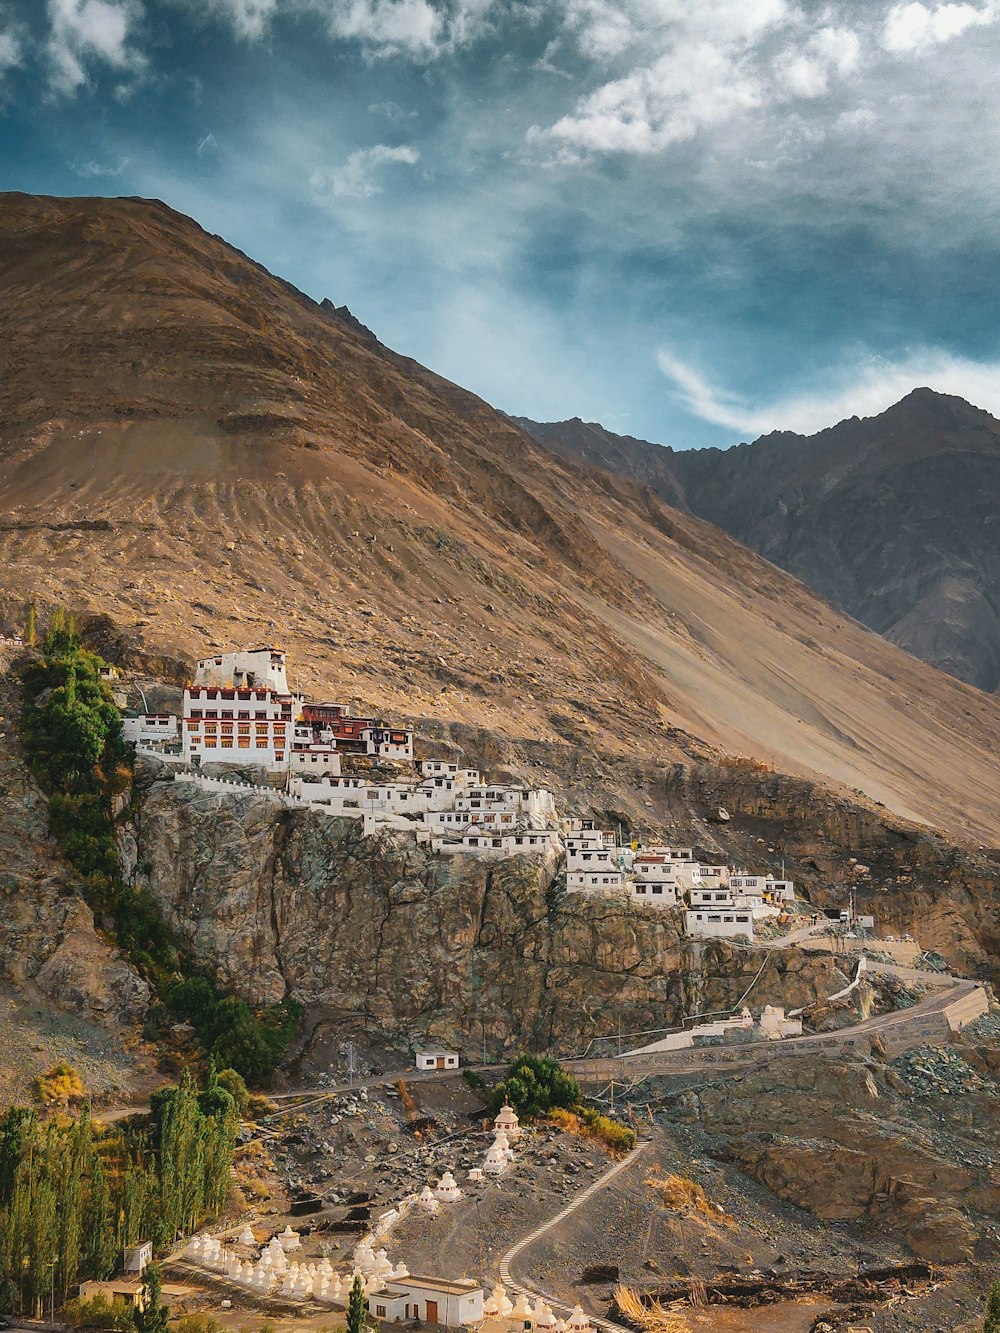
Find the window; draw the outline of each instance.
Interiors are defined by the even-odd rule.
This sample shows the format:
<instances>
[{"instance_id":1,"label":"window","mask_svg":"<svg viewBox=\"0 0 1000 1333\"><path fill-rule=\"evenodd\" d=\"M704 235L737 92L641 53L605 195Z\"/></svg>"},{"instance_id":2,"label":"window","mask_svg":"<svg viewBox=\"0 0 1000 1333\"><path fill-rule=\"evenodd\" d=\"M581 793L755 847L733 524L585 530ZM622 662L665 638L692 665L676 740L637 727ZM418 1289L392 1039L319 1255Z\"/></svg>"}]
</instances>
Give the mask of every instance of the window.
<instances>
[{"instance_id":1,"label":"window","mask_svg":"<svg viewBox=\"0 0 1000 1333\"><path fill-rule=\"evenodd\" d=\"M215 737L206 737L204 743L207 748L215 748L217 745L217 741Z\"/></svg>"},{"instance_id":2,"label":"window","mask_svg":"<svg viewBox=\"0 0 1000 1333\"><path fill-rule=\"evenodd\" d=\"M262 739L258 737L255 743L255 748L260 749L268 749L268 741L266 737Z\"/></svg>"},{"instance_id":3,"label":"window","mask_svg":"<svg viewBox=\"0 0 1000 1333\"><path fill-rule=\"evenodd\" d=\"M233 740L231 736L223 736L221 744L223 748L233 748Z\"/></svg>"},{"instance_id":4,"label":"window","mask_svg":"<svg viewBox=\"0 0 1000 1333\"><path fill-rule=\"evenodd\" d=\"M238 739L238 748L244 749L248 749L250 745L250 741L249 737L240 736Z\"/></svg>"},{"instance_id":5,"label":"window","mask_svg":"<svg viewBox=\"0 0 1000 1333\"><path fill-rule=\"evenodd\" d=\"M243 720L247 720L250 718L250 714L248 710L240 710L237 714L238 719Z\"/></svg>"},{"instance_id":6,"label":"window","mask_svg":"<svg viewBox=\"0 0 1000 1333\"><path fill-rule=\"evenodd\" d=\"M190 711L190 716L193 718L201 718L202 714L202 709L193 709L193 707Z\"/></svg>"},{"instance_id":7,"label":"window","mask_svg":"<svg viewBox=\"0 0 1000 1333\"><path fill-rule=\"evenodd\" d=\"M386 1313L386 1305L376 1304L376 1317L385 1317Z\"/></svg>"},{"instance_id":8,"label":"window","mask_svg":"<svg viewBox=\"0 0 1000 1333\"><path fill-rule=\"evenodd\" d=\"M653 894L662 895L663 889L662 885L653 885L652 890Z\"/></svg>"}]
</instances>

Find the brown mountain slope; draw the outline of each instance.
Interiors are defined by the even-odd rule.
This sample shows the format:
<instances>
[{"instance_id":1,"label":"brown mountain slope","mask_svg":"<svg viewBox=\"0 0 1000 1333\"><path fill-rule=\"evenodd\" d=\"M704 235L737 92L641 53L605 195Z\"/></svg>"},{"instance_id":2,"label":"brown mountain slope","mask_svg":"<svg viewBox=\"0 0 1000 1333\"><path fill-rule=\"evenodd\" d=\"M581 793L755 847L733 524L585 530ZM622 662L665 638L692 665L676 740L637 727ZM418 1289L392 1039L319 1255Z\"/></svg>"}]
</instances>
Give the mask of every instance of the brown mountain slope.
<instances>
[{"instance_id":1,"label":"brown mountain slope","mask_svg":"<svg viewBox=\"0 0 1000 1333\"><path fill-rule=\"evenodd\" d=\"M546 451L485 403L383 347L349 317L309 300L164 205L147 201L57 200L8 195L0 201L0 590L8 619L30 598L111 614L163 654L191 657L221 645L275 637L291 652L297 681L307 689L380 705L387 714L458 720L509 736L562 737L611 755L632 752L674 760L698 749L690 734L726 752L763 755L783 769L841 784L960 837L997 842L1000 826L993 758L1000 740L998 704L908 657L820 601L801 584L691 516L672 510L649 491Z\"/></svg>"},{"instance_id":2,"label":"brown mountain slope","mask_svg":"<svg viewBox=\"0 0 1000 1333\"><path fill-rule=\"evenodd\" d=\"M523 422L539 440L651 486L660 496L720 526L916 656L990 692L1000 685L1000 421L960 399L919 388L878 417L848 420L811 438L779 432L725 451L711 449L676 452L575 420L543 426Z\"/></svg>"}]
</instances>

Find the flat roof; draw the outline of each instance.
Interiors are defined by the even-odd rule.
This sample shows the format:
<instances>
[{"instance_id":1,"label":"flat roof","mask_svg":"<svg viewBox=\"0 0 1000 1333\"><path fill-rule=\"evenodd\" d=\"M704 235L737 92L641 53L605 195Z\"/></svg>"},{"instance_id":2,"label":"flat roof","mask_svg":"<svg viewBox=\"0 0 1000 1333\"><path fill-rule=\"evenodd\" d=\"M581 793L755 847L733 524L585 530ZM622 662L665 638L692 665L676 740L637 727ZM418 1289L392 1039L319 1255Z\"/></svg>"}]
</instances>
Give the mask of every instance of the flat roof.
<instances>
[{"instance_id":1,"label":"flat roof","mask_svg":"<svg viewBox=\"0 0 1000 1333\"><path fill-rule=\"evenodd\" d=\"M425 1056L458 1055L458 1052L447 1048L431 1048L427 1049L422 1049L416 1052L417 1055Z\"/></svg>"},{"instance_id":2,"label":"flat roof","mask_svg":"<svg viewBox=\"0 0 1000 1333\"><path fill-rule=\"evenodd\" d=\"M411 1275L405 1278L393 1279L386 1283L386 1290L396 1287L416 1287L424 1289L459 1295L470 1294L481 1289L478 1283L472 1280L449 1280L445 1279Z\"/></svg>"}]
</instances>

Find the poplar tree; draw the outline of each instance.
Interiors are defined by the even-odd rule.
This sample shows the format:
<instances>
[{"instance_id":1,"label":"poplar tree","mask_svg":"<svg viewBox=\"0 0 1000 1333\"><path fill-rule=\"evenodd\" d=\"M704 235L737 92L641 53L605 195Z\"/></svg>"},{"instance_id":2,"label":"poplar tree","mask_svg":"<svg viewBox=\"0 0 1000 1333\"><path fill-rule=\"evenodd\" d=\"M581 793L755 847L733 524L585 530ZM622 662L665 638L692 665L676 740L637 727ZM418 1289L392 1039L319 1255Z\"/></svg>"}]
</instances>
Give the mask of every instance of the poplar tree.
<instances>
[{"instance_id":1,"label":"poplar tree","mask_svg":"<svg viewBox=\"0 0 1000 1333\"><path fill-rule=\"evenodd\" d=\"M360 1274L356 1274L350 1293L347 1314L347 1333L364 1333L367 1311L363 1284Z\"/></svg>"}]
</instances>

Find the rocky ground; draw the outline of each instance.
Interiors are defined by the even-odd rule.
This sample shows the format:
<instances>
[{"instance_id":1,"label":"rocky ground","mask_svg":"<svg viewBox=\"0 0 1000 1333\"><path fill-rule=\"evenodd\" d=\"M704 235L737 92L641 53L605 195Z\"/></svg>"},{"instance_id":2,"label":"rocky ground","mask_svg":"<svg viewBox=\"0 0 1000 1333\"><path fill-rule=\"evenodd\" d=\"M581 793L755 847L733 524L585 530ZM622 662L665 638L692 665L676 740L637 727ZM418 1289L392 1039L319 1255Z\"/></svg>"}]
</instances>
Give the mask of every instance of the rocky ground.
<instances>
[{"instance_id":1,"label":"rocky ground","mask_svg":"<svg viewBox=\"0 0 1000 1333\"><path fill-rule=\"evenodd\" d=\"M105 1108L139 1099L163 1080L155 1065L155 1053L141 1041L138 1032L121 1030L65 1010L34 986L13 987L0 983L0 1111L10 1104L33 1104L35 1078L63 1059L78 1071L86 1091L96 1107Z\"/></svg>"}]
</instances>

